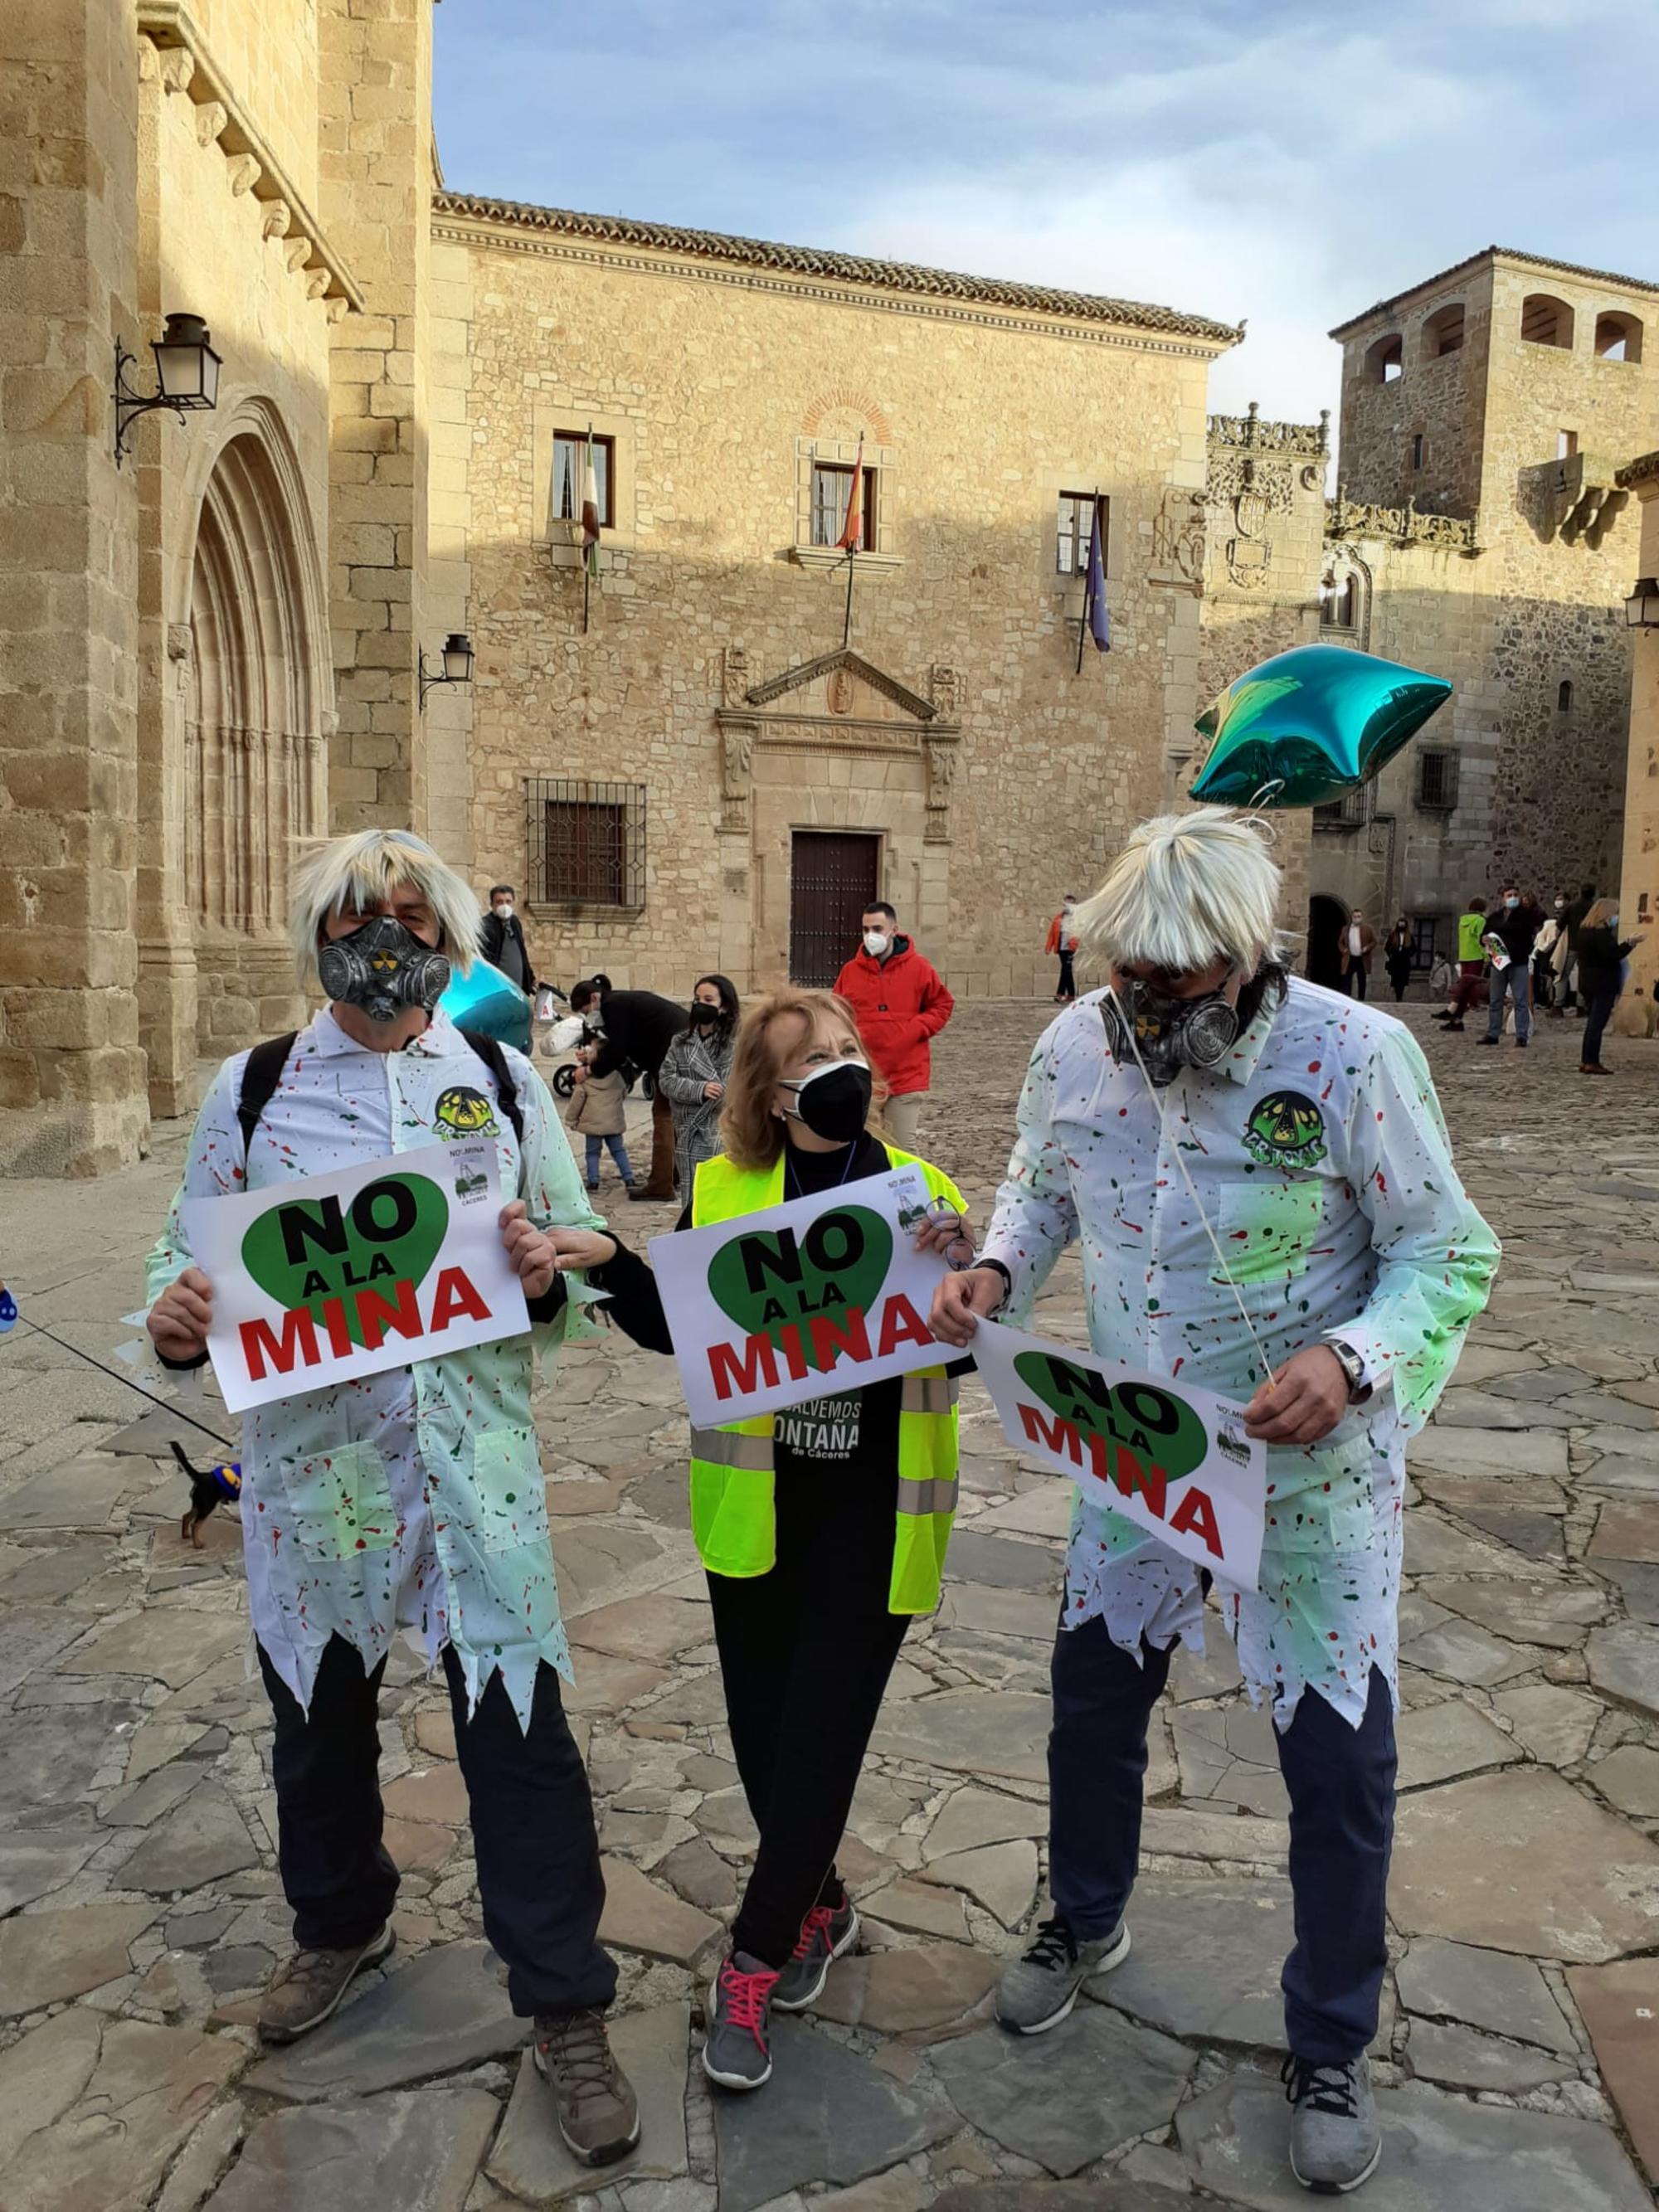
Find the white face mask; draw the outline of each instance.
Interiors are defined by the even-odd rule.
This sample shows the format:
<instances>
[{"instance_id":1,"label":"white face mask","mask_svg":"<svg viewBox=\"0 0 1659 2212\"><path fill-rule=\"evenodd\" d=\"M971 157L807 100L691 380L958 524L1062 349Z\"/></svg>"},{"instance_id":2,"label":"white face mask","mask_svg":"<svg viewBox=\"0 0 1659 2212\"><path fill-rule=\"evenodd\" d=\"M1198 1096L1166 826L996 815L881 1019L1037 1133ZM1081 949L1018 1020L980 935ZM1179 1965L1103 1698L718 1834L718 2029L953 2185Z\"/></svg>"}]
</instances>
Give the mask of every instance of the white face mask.
<instances>
[{"instance_id":1,"label":"white face mask","mask_svg":"<svg viewBox=\"0 0 1659 2212\"><path fill-rule=\"evenodd\" d=\"M1607 927L1613 932L1616 933L1620 918L1616 911L1608 917Z\"/></svg>"},{"instance_id":2,"label":"white face mask","mask_svg":"<svg viewBox=\"0 0 1659 2212\"><path fill-rule=\"evenodd\" d=\"M890 939L886 933L875 930L867 930L864 933L862 940L864 948L870 956L876 958L881 958L889 950Z\"/></svg>"},{"instance_id":3,"label":"white face mask","mask_svg":"<svg viewBox=\"0 0 1659 2212\"><path fill-rule=\"evenodd\" d=\"M514 912L514 906L508 902L499 902L495 904L493 910L497 916L504 920L511 917Z\"/></svg>"}]
</instances>

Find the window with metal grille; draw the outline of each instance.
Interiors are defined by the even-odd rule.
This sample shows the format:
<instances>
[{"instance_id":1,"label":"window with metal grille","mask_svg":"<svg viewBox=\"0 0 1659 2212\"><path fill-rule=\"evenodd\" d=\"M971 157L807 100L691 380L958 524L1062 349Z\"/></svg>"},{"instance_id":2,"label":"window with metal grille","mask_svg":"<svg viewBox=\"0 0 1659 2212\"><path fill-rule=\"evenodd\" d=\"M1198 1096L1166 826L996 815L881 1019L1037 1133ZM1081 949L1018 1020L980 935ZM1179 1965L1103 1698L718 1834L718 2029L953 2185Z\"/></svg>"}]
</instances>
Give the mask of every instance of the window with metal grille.
<instances>
[{"instance_id":1,"label":"window with metal grille","mask_svg":"<svg viewBox=\"0 0 1659 2212\"><path fill-rule=\"evenodd\" d=\"M555 432L551 514L554 520L580 520L588 443L587 433L559 429ZM603 530L613 529L614 438L597 435L592 438L599 522Z\"/></svg>"},{"instance_id":2,"label":"window with metal grille","mask_svg":"<svg viewBox=\"0 0 1659 2212\"><path fill-rule=\"evenodd\" d=\"M1427 970L1432 968L1436 955L1436 938L1438 916L1415 916L1413 924L1413 966L1415 970Z\"/></svg>"},{"instance_id":3,"label":"window with metal grille","mask_svg":"<svg viewBox=\"0 0 1659 2212\"><path fill-rule=\"evenodd\" d=\"M844 528L854 471L854 466L814 462L811 475L811 544L832 548L839 544ZM859 550L868 552L876 549L878 470L867 462L864 464L861 491L862 531Z\"/></svg>"},{"instance_id":4,"label":"window with metal grille","mask_svg":"<svg viewBox=\"0 0 1659 2212\"><path fill-rule=\"evenodd\" d=\"M1339 799L1316 805L1312 811L1314 827L1347 830L1363 826L1367 819L1369 785L1346 792Z\"/></svg>"},{"instance_id":5,"label":"window with metal grille","mask_svg":"<svg viewBox=\"0 0 1659 2212\"><path fill-rule=\"evenodd\" d=\"M528 871L533 903L591 904L637 909L645 905L647 788L638 784L538 778L526 780Z\"/></svg>"},{"instance_id":6,"label":"window with metal grille","mask_svg":"<svg viewBox=\"0 0 1659 2212\"><path fill-rule=\"evenodd\" d=\"M1086 573L1096 501L1096 495L1062 491L1059 495L1056 572L1063 576ZM1108 537L1109 524L1109 499L1102 495L1098 501L1101 519L1102 572L1108 571Z\"/></svg>"},{"instance_id":7,"label":"window with metal grille","mask_svg":"<svg viewBox=\"0 0 1659 2212\"><path fill-rule=\"evenodd\" d=\"M1447 811L1455 807L1457 785L1457 755L1453 751L1424 750L1418 755L1418 779L1417 804L1421 810Z\"/></svg>"}]
</instances>

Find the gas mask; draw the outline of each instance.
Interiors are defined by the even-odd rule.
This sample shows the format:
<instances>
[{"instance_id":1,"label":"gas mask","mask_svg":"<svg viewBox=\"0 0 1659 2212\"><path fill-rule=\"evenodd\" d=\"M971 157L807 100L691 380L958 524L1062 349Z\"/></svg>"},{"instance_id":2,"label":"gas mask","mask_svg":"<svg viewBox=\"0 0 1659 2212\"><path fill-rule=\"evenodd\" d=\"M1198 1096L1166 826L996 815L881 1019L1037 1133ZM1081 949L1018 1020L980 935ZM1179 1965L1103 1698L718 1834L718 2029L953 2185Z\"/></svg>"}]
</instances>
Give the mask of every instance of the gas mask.
<instances>
[{"instance_id":1,"label":"gas mask","mask_svg":"<svg viewBox=\"0 0 1659 2212\"><path fill-rule=\"evenodd\" d=\"M1188 1000L1167 996L1140 980L1130 979L1119 992L1115 988L1101 1003L1109 1049L1120 1065L1139 1060L1154 1087L1165 1088L1185 1066L1204 1072L1220 1064L1237 1038L1242 1025L1239 1012L1220 988Z\"/></svg>"},{"instance_id":2,"label":"gas mask","mask_svg":"<svg viewBox=\"0 0 1659 2212\"><path fill-rule=\"evenodd\" d=\"M780 1087L796 1095L798 1104L793 1114L809 1131L832 1143L852 1144L864 1132L872 1095L872 1078L869 1066L859 1061L843 1060L822 1066L803 1079L781 1081Z\"/></svg>"},{"instance_id":3,"label":"gas mask","mask_svg":"<svg viewBox=\"0 0 1659 2212\"><path fill-rule=\"evenodd\" d=\"M323 988L331 1001L356 1005L376 1022L392 1022L410 1007L419 1006L430 1013L449 983L452 963L442 951L424 944L395 917L382 915L371 918L343 939L323 943L318 951L318 965Z\"/></svg>"}]
</instances>

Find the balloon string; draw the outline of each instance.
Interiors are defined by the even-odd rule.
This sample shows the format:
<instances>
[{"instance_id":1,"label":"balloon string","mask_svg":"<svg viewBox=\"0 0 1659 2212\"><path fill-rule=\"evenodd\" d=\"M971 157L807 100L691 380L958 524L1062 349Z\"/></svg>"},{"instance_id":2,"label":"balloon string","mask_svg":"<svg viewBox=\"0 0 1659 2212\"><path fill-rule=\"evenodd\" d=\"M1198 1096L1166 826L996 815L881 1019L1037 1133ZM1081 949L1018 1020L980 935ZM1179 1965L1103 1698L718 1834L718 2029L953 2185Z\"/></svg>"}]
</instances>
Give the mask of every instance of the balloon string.
<instances>
[{"instance_id":1,"label":"balloon string","mask_svg":"<svg viewBox=\"0 0 1659 2212\"><path fill-rule=\"evenodd\" d=\"M1223 1279L1232 1291L1247 1333L1259 1357L1268 1390L1274 1387L1272 1364L1255 1328L1248 1308L1182 1157L1178 1139L1170 1143L1167 1119L1158 1090L1150 1076L1135 1037L1133 1021L1109 981L1105 989L1116 1006L1121 1026L1146 1083L1159 1122L1161 1141L1172 1154L1215 1255Z\"/></svg>"},{"instance_id":2,"label":"balloon string","mask_svg":"<svg viewBox=\"0 0 1659 2212\"><path fill-rule=\"evenodd\" d=\"M21 1325L50 1341L149 1401L153 1405L205 1435L234 1455L240 1448L180 1409L174 1402L158 1396L119 1371L107 1366L37 1323L24 1320Z\"/></svg>"},{"instance_id":3,"label":"balloon string","mask_svg":"<svg viewBox=\"0 0 1659 2212\"><path fill-rule=\"evenodd\" d=\"M1286 788L1285 778L1274 778L1260 786L1249 800L1247 811L1266 806L1271 799Z\"/></svg>"}]
</instances>

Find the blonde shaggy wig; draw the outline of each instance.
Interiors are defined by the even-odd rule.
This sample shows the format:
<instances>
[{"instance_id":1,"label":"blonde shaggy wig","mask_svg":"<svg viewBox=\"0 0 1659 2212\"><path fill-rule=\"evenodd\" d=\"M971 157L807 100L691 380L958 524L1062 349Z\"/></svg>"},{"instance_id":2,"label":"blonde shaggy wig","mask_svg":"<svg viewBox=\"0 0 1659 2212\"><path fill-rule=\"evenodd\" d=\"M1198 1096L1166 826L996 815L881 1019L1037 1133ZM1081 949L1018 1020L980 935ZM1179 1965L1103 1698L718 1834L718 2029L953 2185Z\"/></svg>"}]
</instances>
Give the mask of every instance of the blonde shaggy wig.
<instances>
[{"instance_id":1,"label":"blonde shaggy wig","mask_svg":"<svg viewBox=\"0 0 1659 2212\"><path fill-rule=\"evenodd\" d=\"M368 912L390 898L399 885L413 885L428 902L440 927L440 945L458 974L466 974L478 956L479 904L471 887L424 841L409 831L372 829L302 845L290 877L290 939L301 984L318 982L317 954L325 921L341 912Z\"/></svg>"},{"instance_id":2,"label":"blonde shaggy wig","mask_svg":"<svg viewBox=\"0 0 1659 2212\"><path fill-rule=\"evenodd\" d=\"M1248 975L1279 953L1276 921L1281 873L1267 849L1271 831L1258 817L1225 808L1203 807L1184 814L1155 817L1135 830L1096 895L1073 910L1073 926L1084 947L1105 963L1146 963L1174 975L1203 970L1223 956Z\"/></svg>"}]
</instances>

